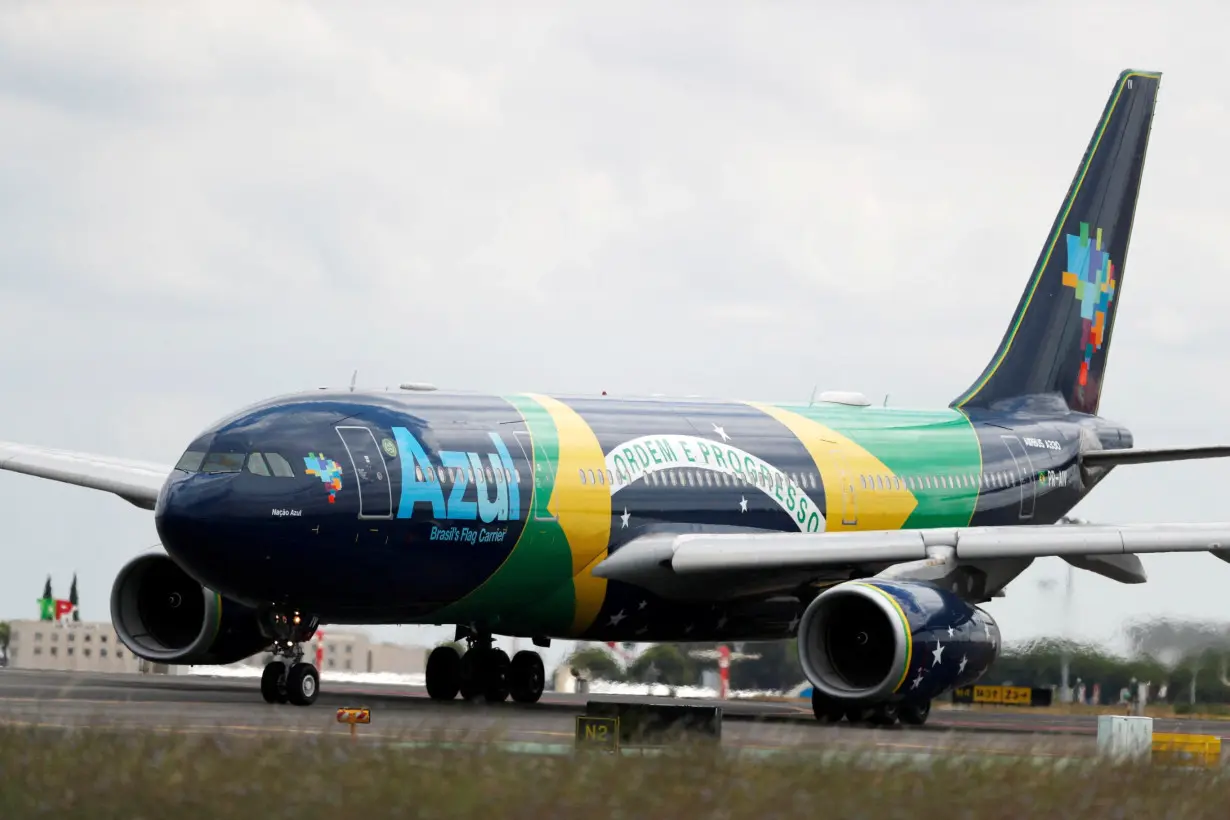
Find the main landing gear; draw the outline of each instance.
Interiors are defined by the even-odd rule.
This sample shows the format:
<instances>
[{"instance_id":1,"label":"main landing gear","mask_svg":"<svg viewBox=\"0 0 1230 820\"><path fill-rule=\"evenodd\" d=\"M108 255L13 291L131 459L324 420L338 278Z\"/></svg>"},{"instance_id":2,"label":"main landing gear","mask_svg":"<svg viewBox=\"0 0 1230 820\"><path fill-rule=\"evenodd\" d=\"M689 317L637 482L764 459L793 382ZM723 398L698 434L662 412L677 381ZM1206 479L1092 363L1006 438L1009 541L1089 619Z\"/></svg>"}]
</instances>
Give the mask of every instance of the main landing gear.
<instances>
[{"instance_id":1,"label":"main landing gear","mask_svg":"<svg viewBox=\"0 0 1230 820\"><path fill-rule=\"evenodd\" d=\"M434 700L445 701L454 699L459 693L466 700L484 699L489 702L501 702L511 697L517 703L534 703L540 699L545 685L545 671L541 657L534 651L519 651L511 659L503 649L493 646L491 635L468 636L469 649L461 655L452 645L438 646L429 655L426 667L426 686L429 696Z\"/></svg>"},{"instance_id":2,"label":"main landing gear","mask_svg":"<svg viewBox=\"0 0 1230 820\"><path fill-rule=\"evenodd\" d=\"M314 636L319 619L304 617L297 613L289 614L271 612L264 617L263 624L270 633L276 636L271 650L276 659L266 665L261 680L261 694L267 703L288 703L299 706L308 706L315 702L319 693L319 673L313 664L303 662L304 651L301 644Z\"/></svg>"},{"instance_id":3,"label":"main landing gear","mask_svg":"<svg viewBox=\"0 0 1230 820\"><path fill-rule=\"evenodd\" d=\"M884 727L892 726L898 723L917 726L923 725L929 716L931 705L931 700L894 702L866 705L862 704L851 706L830 698L813 689L812 700L813 713L819 722L831 724L838 723L845 717L851 724Z\"/></svg>"}]
</instances>

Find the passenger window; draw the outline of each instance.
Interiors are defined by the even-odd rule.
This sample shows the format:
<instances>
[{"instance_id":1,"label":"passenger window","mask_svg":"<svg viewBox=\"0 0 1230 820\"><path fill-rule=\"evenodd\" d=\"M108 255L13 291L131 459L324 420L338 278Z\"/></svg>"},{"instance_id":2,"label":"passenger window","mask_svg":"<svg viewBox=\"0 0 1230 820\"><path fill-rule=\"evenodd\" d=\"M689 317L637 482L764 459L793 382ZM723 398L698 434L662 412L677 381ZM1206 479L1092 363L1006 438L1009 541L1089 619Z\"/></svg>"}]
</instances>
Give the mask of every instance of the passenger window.
<instances>
[{"instance_id":1,"label":"passenger window","mask_svg":"<svg viewBox=\"0 0 1230 820\"><path fill-rule=\"evenodd\" d=\"M492 484L496 482L491 468L487 467L485 470L486 479L488 484Z\"/></svg>"},{"instance_id":2,"label":"passenger window","mask_svg":"<svg viewBox=\"0 0 1230 820\"><path fill-rule=\"evenodd\" d=\"M414 469L416 481L420 482L424 482L424 476L420 466L416 465Z\"/></svg>"},{"instance_id":3,"label":"passenger window","mask_svg":"<svg viewBox=\"0 0 1230 820\"><path fill-rule=\"evenodd\" d=\"M208 454L205 458L201 468L201 472L208 473L231 473L240 472L246 460L246 453L239 453L218 452Z\"/></svg>"},{"instance_id":4,"label":"passenger window","mask_svg":"<svg viewBox=\"0 0 1230 820\"><path fill-rule=\"evenodd\" d=\"M579 477L582 484L586 484L586 478L585 473L583 468L579 468L578 473L579 471Z\"/></svg>"},{"instance_id":5,"label":"passenger window","mask_svg":"<svg viewBox=\"0 0 1230 820\"><path fill-rule=\"evenodd\" d=\"M867 488L866 476L860 476L860 479L863 490Z\"/></svg>"},{"instance_id":6,"label":"passenger window","mask_svg":"<svg viewBox=\"0 0 1230 820\"><path fill-rule=\"evenodd\" d=\"M877 475L876 479L877 489L883 489L883 483L882 476Z\"/></svg>"},{"instance_id":7,"label":"passenger window","mask_svg":"<svg viewBox=\"0 0 1230 820\"><path fill-rule=\"evenodd\" d=\"M191 473L199 471L206 454L202 451L190 451L184 453L174 468Z\"/></svg>"},{"instance_id":8,"label":"passenger window","mask_svg":"<svg viewBox=\"0 0 1230 820\"><path fill-rule=\"evenodd\" d=\"M593 484L596 483L594 472L591 468L588 472L589 483Z\"/></svg>"},{"instance_id":9,"label":"passenger window","mask_svg":"<svg viewBox=\"0 0 1230 820\"><path fill-rule=\"evenodd\" d=\"M265 452L264 456L272 472L273 476L278 477L288 477L293 478L295 474L290 464L284 457L277 453L273 453Z\"/></svg>"},{"instance_id":10,"label":"passenger window","mask_svg":"<svg viewBox=\"0 0 1230 820\"><path fill-rule=\"evenodd\" d=\"M605 475L603 470L599 469L597 472L598 485L605 485Z\"/></svg>"},{"instance_id":11,"label":"passenger window","mask_svg":"<svg viewBox=\"0 0 1230 820\"><path fill-rule=\"evenodd\" d=\"M248 456L247 465L248 471L259 476L270 477L270 471L262 455L254 452Z\"/></svg>"}]
</instances>

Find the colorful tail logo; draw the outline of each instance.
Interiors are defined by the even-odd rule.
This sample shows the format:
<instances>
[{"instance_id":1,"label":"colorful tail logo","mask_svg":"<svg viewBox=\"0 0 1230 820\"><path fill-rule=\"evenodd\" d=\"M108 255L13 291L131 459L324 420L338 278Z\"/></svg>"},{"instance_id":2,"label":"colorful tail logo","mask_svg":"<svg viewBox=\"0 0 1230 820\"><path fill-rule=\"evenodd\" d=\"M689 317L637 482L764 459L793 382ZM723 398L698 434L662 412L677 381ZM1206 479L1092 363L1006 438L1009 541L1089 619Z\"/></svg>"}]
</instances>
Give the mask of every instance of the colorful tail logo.
<instances>
[{"instance_id":1,"label":"colorful tail logo","mask_svg":"<svg viewBox=\"0 0 1230 820\"><path fill-rule=\"evenodd\" d=\"M325 458L322 454L309 453L304 459L307 474L318 476L326 486L329 491L329 503L335 503L336 494L342 487L341 477L342 469L340 465L333 460Z\"/></svg>"},{"instance_id":2,"label":"colorful tail logo","mask_svg":"<svg viewBox=\"0 0 1230 820\"><path fill-rule=\"evenodd\" d=\"M1085 353L1079 376L1079 385L1087 385L1089 367L1094 353L1102 347L1109 306L1115 294L1114 266L1107 253L1102 247L1102 229L1097 229L1092 246L1090 240L1090 224L1081 222L1079 236L1067 234L1067 266L1062 275L1063 285L1074 288L1077 300L1081 303L1082 328L1081 343Z\"/></svg>"}]
</instances>

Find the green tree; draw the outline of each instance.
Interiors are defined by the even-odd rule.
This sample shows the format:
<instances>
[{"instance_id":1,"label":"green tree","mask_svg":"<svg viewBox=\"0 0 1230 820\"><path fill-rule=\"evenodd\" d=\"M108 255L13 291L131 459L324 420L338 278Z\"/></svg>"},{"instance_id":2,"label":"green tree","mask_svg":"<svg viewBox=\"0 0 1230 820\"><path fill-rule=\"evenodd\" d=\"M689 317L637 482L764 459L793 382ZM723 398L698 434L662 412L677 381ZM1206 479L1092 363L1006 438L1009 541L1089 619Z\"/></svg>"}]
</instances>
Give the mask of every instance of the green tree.
<instances>
[{"instance_id":1,"label":"green tree","mask_svg":"<svg viewBox=\"0 0 1230 820\"><path fill-rule=\"evenodd\" d=\"M679 644L657 644L644 651L630 665L628 671L629 680L645 683L661 683L670 686L686 686L695 685L699 682L700 666L695 659L691 658Z\"/></svg>"},{"instance_id":2,"label":"green tree","mask_svg":"<svg viewBox=\"0 0 1230 820\"><path fill-rule=\"evenodd\" d=\"M798 643L794 640L765 642L748 642L741 645L738 651L751 655L759 655L759 658L733 661L730 667L730 686L732 690L759 690L786 691L805 679L798 657Z\"/></svg>"},{"instance_id":3,"label":"green tree","mask_svg":"<svg viewBox=\"0 0 1230 820\"><path fill-rule=\"evenodd\" d=\"M576 651L568 658L567 663L575 670L586 673L591 680L602 680L616 682L625 680L625 676L622 668L613 656L605 649L595 646L581 648Z\"/></svg>"},{"instance_id":4,"label":"green tree","mask_svg":"<svg viewBox=\"0 0 1230 820\"><path fill-rule=\"evenodd\" d=\"M72 620L77 622L81 621L78 608L77 576L74 572L70 589L69 602L73 605Z\"/></svg>"},{"instance_id":5,"label":"green tree","mask_svg":"<svg viewBox=\"0 0 1230 820\"><path fill-rule=\"evenodd\" d=\"M1007 649L992 665L979 683L1042 687L1059 686L1062 682L1062 662L1066 653L1069 665L1068 684L1075 689L1078 679L1085 684L1087 698L1094 684L1100 685L1102 703L1112 703L1117 701L1120 690L1134 680L1151 682L1155 687L1174 679L1171 670L1159 661L1147 656L1118 656L1089 645L1057 640L1042 640ZM1209 671L1210 679L1215 679L1217 672L1215 664ZM1174 699L1174 687L1172 682L1167 700Z\"/></svg>"},{"instance_id":6,"label":"green tree","mask_svg":"<svg viewBox=\"0 0 1230 820\"><path fill-rule=\"evenodd\" d=\"M0 656L7 665L8 655L8 651L11 638L11 627L9 622L0 622Z\"/></svg>"}]
</instances>

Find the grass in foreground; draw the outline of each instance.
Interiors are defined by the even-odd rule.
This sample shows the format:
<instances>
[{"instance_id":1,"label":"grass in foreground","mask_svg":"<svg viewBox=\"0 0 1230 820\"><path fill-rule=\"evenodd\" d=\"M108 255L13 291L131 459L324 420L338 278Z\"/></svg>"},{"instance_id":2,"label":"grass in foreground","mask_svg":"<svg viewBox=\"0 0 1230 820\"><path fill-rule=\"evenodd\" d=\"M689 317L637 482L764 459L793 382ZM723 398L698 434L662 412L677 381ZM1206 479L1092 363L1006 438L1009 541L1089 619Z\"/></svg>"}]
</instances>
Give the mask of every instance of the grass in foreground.
<instances>
[{"instance_id":1,"label":"grass in foreground","mask_svg":"<svg viewBox=\"0 0 1230 820\"><path fill-rule=\"evenodd\" d=\"M1230 800L1230 779L1218 770L1169 770L1157 767L1094 765L1060 767L991 760L977 766L939 760L933 767L818 762L804 759L728 760L694 747L662 757L618 758L598 753L553 757L499 752L479 744L465 750L396 748L334 736L279 736L264 738L101 730L67 731L0 727L0 818L65 817L193 820L197 818L420 818L744 818L978 818L1225 818Z\"/></svg>"}]
</instances>

